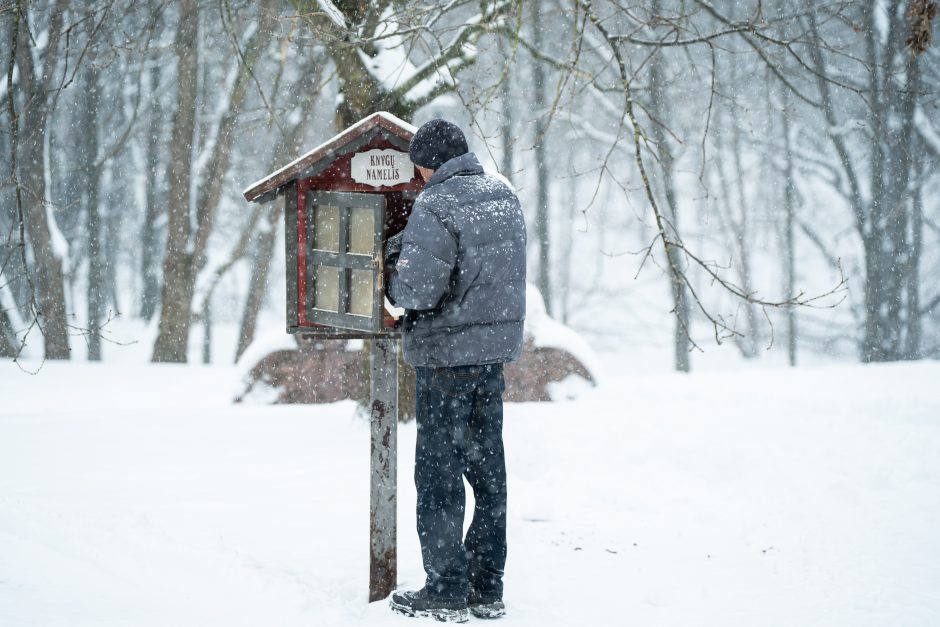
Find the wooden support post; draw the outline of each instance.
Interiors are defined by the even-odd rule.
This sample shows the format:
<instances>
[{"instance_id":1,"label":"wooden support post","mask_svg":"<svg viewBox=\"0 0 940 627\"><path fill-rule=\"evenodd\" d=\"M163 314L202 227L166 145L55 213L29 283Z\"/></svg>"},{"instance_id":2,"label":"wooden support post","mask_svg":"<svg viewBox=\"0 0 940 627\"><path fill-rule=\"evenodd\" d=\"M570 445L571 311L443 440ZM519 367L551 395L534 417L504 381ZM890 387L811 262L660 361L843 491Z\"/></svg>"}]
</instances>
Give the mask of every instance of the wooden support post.
<instances>
[{"instance_id":1,"label":"wooden support post","mask_svg":"<svg viewBox=\"0 0 940 627\"><path fill-rule=\"evenodd\" d=\"M370 568L369 603L384 599L395 589L397 578L397 434L398 410L398 381L397 340L385 338L372 338L370 356L371 439L370 530Z\"/></svg>"}]
</instances>

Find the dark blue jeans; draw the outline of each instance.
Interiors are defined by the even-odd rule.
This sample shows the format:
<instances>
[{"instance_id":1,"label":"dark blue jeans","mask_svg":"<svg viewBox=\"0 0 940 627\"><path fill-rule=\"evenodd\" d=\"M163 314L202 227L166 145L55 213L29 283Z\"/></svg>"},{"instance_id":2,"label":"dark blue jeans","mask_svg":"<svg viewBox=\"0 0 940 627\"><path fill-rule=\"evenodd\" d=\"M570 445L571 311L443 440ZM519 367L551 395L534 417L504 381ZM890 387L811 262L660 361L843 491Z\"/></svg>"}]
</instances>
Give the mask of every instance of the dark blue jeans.
<instances>
[{"instance_id":1,"label":"dark blue jeans","mask_svg":"<svg viewBox=\"0 0 940 627\"><path fill-rule=\"evenodd\" d=\"M416 391L417 435L415 474L417 493L417 525L429 593L442 599L467 599L469 586L486 595L502 595L502 579L506 557L506 476L502 432L502 397L504 385L502 364L439 368L416 368L417 380ZM475 505L472 521L465 539L463 533L465 505L464 476L473 490Z\"/></svg>"}]
</instances>

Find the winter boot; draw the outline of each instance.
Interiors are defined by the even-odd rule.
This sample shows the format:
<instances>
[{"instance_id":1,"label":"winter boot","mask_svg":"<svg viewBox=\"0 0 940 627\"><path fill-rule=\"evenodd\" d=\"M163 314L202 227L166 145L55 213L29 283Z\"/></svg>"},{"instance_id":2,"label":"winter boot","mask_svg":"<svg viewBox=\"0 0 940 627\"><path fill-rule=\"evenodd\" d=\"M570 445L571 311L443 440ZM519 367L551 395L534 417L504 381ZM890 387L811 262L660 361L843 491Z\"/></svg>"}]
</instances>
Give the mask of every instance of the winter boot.
<instances>
[{"instance_id":1,"label":"winter boot","mask_svg":"<svg viewBox=\"0 0 940 627\"><path fill-rule=\"evenodd\" d=\"M470 612L477 618L489 619L502 617L505 613L505 605L501 599L501 595L495 594L480 593L471 588L469 597L468 606Z\"/></svg>"},{"instance_id":2,"label":"winter boot","mask_svg":"<svg viewBox=\"0 0 940 627\"><path fill-rule=\"evenodd\" d=\"M469 621L467 603L462 600L455 600L437 599L429 595L426 588L416 591L394 591L390 598L390 606L393 611L409 616L431 617L439 621L461 623Z\"/></svg>"}]
</instances>

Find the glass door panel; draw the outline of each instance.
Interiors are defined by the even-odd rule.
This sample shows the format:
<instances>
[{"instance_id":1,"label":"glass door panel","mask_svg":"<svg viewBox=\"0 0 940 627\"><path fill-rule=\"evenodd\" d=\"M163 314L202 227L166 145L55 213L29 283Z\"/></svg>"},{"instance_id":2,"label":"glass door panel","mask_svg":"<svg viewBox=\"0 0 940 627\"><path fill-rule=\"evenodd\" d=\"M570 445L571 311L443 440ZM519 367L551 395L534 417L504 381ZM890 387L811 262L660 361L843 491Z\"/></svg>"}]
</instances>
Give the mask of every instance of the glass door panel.
<instances>
[{"instance_id":1,"label":"glass door panel","mask_svg":"<svg viewBox=\"0 0 940 627\"><path fill-rule=\"evenodd\" d=\"M350 214L349 225L349 234L348 238L349 246L348 253L355 254L374 256L375 252L375 213L373 209L368 207L349 207Z\"/></svg>"},{"instance_id":2,"label":"glass door panel","mask_svg":"<svg viewBox=\"0 0 940 627\"><path fill-rule=\"evenodd\" d=\"M370 316L373 308L373 288L372 284L373 272L366 270L361 270L349 269L350 278L349 313L361 316Z\"/></svg>"},{"instance_id":3,"label":"glass door panel","mask_svg":"<svg viewBox=\"0 0 940 627\"><path fill-rule=\"evenodd\" d=\"M337 267L325 265L318 265L315 270L314 279L314 308L334 312L339 312L339 291L341 269Z\"/></svg>"},{"instance_id":4,"label":"glass door panel","mask_svg":"<svg viewBox=\"0 0 940 627\"><path fill-rule=\"evenodd\" d=\"M340 250L340 208L336 206L324 205L319 205L314 208L314 249L338 253Z\"/></svg>"}]
</instances>

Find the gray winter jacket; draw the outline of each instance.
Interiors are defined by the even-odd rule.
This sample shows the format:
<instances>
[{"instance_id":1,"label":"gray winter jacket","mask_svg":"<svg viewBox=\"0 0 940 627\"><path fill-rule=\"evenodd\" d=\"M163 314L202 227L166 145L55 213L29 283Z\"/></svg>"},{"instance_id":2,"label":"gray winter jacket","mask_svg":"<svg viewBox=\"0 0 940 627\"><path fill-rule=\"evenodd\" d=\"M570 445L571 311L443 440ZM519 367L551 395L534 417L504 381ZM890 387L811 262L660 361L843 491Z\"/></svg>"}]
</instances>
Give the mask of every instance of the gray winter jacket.
<instances>
[{"instance_id":1,"label":"gray winter jacket","mask_svg":"<svg viewBox=\"0 0 940 627\"><path fill-rule=\"evenodd\" d=\"M521 355L525 312L526 230L519 200L511 188L499 178L485 173L474 153L467 153L446 162L436 171L416 200L404 234L401 254L389 279L388 296L393 303L407 310L403 330L404 358L410 365L434 367L499 363L515 360Z\"/></svg>"}]
</instances>

